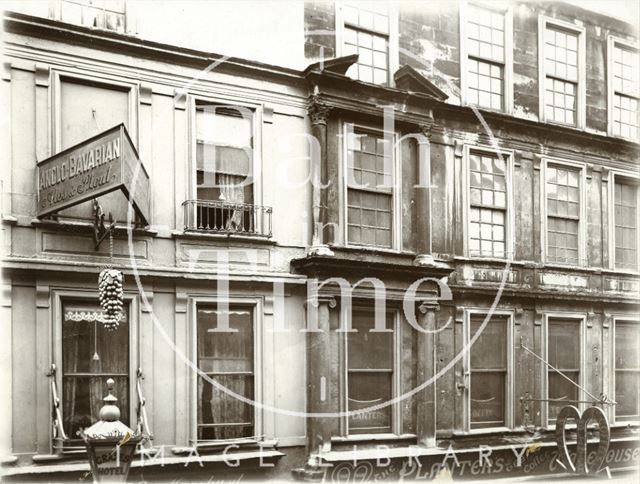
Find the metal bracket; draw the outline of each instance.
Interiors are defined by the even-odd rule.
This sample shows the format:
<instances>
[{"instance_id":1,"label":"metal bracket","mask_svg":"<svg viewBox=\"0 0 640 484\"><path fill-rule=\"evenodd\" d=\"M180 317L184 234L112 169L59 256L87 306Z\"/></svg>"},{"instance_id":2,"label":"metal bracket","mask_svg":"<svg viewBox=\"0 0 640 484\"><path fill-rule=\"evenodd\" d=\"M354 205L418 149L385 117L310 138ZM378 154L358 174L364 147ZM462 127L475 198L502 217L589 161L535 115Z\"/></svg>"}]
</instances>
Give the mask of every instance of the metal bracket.
<instances>
[{"instance_id":1,"label":"metal bracket","mask_svg":"<svg viewBox=\"0 0 640 484\"><path fill-rule=\"evenodd\" d=\"M105 215L100 205L95 198L93 201L93 212L94 216L93 227L93 237L95 246L95 250L97 250L102 242L115 228L115 221L114 221L111 213L109 213L109 226L105 225Z\"/></svg>"}]
</instances>

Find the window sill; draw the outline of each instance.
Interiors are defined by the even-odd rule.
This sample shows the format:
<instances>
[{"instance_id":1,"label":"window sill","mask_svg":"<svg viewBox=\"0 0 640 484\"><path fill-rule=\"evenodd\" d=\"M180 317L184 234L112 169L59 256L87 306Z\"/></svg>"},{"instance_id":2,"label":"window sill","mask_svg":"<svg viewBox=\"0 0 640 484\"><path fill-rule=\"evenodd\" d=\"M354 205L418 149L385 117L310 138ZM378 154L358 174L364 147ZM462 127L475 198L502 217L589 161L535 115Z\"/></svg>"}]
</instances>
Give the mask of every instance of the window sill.
<instances>
[{"instance_id":1,"label":"window sill","mask_svg":"<svg viewBox=\"0 0 640 484\"><path fill-rule=\"evenodd\" d=\"M624 421L611 423L610 426L611 428L622 429L626 428L639 427L640 425L640 420L636 420L632 421Z\"/></svg>"},{"instance_id":2,"label":"window sill","mask_svg":"<svg viewBox=\"0 0 640 484\"><path fill-rule=\"evenodd\" d=\"M492 264L511 265L524 265L534 263L531 261L521 261L509 260L505 258L484 257L462 256L455 256L453 261L480 263L484 262Z\"/></svg>"},{"instance_id":3,"label":"window sill","mask_svg":"<svg viewBox=\"0 0 640 484\"><path fill-rule=\"evenodd\" d=\"M484 107L464 101L463 106L472 109L474 108L481 112L493 113L502 115L513 116L513 111L504 109L495 109Z\"/></svg>"},{"instance_id":4,"label":"window sill","mask_svg":"<svg viewBox=\"0 0 640 484\"><path fill-rule=\"evenodd\" d=\"M92 222L84 221L65 221L61 222L52 220L45 220L36 218L31 221L31 225L35 227L47 228L63 230L67 230L79 233L93 234L94 227ZM132 231L136 235L156 236L159 231L145 227L134 227ZM116 235L126 235L129 229L129 227L123 224L116 223L114 230Z\"/></svg>"},{"instance_id":5,"label":"window sill","mask_svg":"<svg viewBox=\"0 0 640 484\"><path fill-rule=\"evenodd\" d=\"M211 233L186 230L188 231L173 231L171 235L173 238L180 239L205 240L212 241L230 241L247 242L266 245L277 245L276 241L270 237L259 235L246 235L230 233L220 234L222 233Z\"/></svg>"},{"instance_id":6,"label":"window sill","mask_svg":"<svg viewBox=\"0 0 640 484\"><path fill-rule=\"evenodd\" d=\"M415 434L403 434L383 433L378 434L357 434L345 436L335 436L331 438L331 441L337 443L365 442L380 441L390 441L413 440L417 439Z\"/></svg>"},{"instance_id":7,"label":"window sill","mask_svg":"<svg viewBox=\"0 0 640 484\"><path fill-rule=\"evenodd\" d=\"M192 455L196 448L199 452L210 451L223 451L228 448L239 449L253 449L257 448L262 449L274 449L277 445L277 440L269 440L261 441L254 439L231 439L226 441L204 442L196 442L192 447L173 447L171 450L174 455Z\"/></svg>"},{"instance_id":8,"label":"window sill","mask_svg":"<svg viewBox=\"0 0 640 484\"><path fill-rule=\"evenodd\" d=\"M447 450L443 448L435 447L420 447L415 444L410 446L396 447L386 447L358 448L346 450L334 450L324 453L318 455L323 461L333 463L347 461L351 462L363 460L388 459L402 459L414 457L419 457L431 455L443 455Z\"/></svg>"},{"instance_id":9,"label":"window sill","mask_svg":"<svg viewBox=\"0 0 640 484\"><path fill-rule=\"evenodd\" d=\"M585 131L585 127L584 126L580 126L576 124L569 124L545 119L541 119L541 123L553 126L557 126L572 129L578 131Z\"/></svg>"},{"instance_id":10,"label":"window sill","mask_svg":"<svg viewBox=\"0 0 640 484\"><path fill-rule=\"evenodd\" d=\"M373 255L377 254L382 255L395 255L415 258L418 253L411 251L405 251L398 249L368 246L348 245L335 245L331 244L328 246L332 249L340 250L348 252L352 252L369 253Z\"/></svg>"},{"instance_id":11,"label":"window sill","mask_svg":"<svg viewBox=\"0 0 640 484\"><path fill-rule=\"evenodd\" d=\"M640 271L638 270L620 269L616 269L604 268L606 269L602 269L602 272L608 274L618 276L632 276L637 277L640 275Z\"/></svg>"},{"instance_id":12,"label":"window sill","mask_svg":"<svg viewBox=\"0 0 640 484\"><path fill-rule=\"evenodd\" d=\"M226 463L237 463L241 466L242 461L257 460L269 461L286 455L278 450L267 450L259 449L253 450L230 452L223 454L194 455L187 457L182 456L178 457L151 457L143 459L139 458L134 459L131 464L131 468L145 468L164 467L172 465L188 466L189 464ZM3 476L30 475L56 473L85 472L90 472L89 463L83 459L83 462L69 462L67 461L56 464L49 464L45 465L39 464L16 467L7 467L3 468Z\"/></svg>"},{"instance_id":13,"label":"window sill","mask_svg":"<svg viewBox=\"0 0 640 484\"><path fill-rule=\"evenodd\" d=\"M509 434L517 433L521 433L525 430L521 428L497 427L493 427L493 428L473 429L466 431L454 431L453 434L454 437L459 436L459 437L466 436L491 435L500 434L510 433Z\"/></svg>"}]
</instances>

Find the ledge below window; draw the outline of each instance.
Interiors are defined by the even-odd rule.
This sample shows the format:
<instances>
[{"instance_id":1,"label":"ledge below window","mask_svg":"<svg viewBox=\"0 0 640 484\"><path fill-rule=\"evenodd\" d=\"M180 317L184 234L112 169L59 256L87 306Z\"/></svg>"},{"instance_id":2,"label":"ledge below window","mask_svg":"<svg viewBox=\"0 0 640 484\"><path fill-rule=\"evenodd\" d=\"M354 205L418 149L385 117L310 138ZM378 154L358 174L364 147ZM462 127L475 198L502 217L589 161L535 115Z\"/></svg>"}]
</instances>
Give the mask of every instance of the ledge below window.
<instances>
[{"instance_id":1,"label":"ledge below window","mask_svg":"<svg viewBox=\"0 0 640 484\"><path fill-rule=\"evenodd\" d=\"M36 227L53 229L77 233L83 235L93 235L94 227L93 223L86 221L63 221L63 222L52 220L35 218L31 220L30 225ZM132 229L134 235L156 236L158 232L147 227L137 226ZM114 235L126 235L129 229L126 225L116 223L114 230Z\"/></svg>"},{"instance_id":2,"label":"ledge below window","mask_svg":"<svg viewBox=\"0 0 640 484\"><path fill-rule=\"evenodd\" d=\"M148 457L143 460L137 458L132 461L131 468L157 468L175 465L186 467L192 464L197 465L211 463L230 463L242 465L242 461L253 461L257 460L270 461L285 456L282 452L275 450L252 449L245 451L201 455L203 454L184 456L166 456L162 459L160 456ZM84 472L90 472L89 462L66 462L57 464L35 465L12 467L6 467L2 468L3 477L11 476L61 473Z\"/></svg>"},{"instance_id":3,"label":"ledge below window","mask_svg":"<svg viewBox=\"0 0 640 484\"><path fill-rule=\"evenodd\" d=\"M246 235L231 232L227 233L213 233L204 231L192 230L186 230L184 231L173 231L171 235L173 238L180 239L187 239L209 241L214 242L222 242L226 241L231 242L243 242L266 245L277 245L276 241L270 238L264 236Z\"/></svg>"}]
</instances>

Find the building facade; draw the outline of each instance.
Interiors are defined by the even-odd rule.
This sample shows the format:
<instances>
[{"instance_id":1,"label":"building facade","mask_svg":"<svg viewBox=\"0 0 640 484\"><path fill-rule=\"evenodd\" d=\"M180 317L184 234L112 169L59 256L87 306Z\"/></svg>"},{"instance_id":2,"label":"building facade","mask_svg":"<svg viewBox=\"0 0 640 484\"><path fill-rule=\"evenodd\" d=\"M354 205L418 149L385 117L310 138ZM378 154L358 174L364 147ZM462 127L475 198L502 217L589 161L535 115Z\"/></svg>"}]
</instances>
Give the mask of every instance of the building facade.
<instances>
[{"instance_id":1,"label":"building facade","mask_svg":"<svg viewBox=\"0 0 640 484\"><path fill-rule=\"evenodd\" d=\"M38 473L84 472L88 467L78 431L96 421L106 378L113 377L124 423L153 437L140 452L156 460L131 472L164 473L161 462L206 480L208 474L319 478L345 464L385 457L439 463L452 448L464 459L488 445L504 463L489 472L561 472L552 458L510 467L498 453L534 444L554 450L556 417L563 406L602 407L612 431L605 464L612 469L637 465L640 391L638 104L638 35L632 24L561 2L288 2L267 2L248 8L214 2L191 9L170 2L161 13L145 2L63 0L9 5L4 15L2 208L4 252L2 322L3 387L2 430L3 473L16 477ZM110 192L42 215L43 189L66 181L44 171L43 161L78 153L105 131L122 124L149 187ZM97 276L106 265L125 273L125 312L116 332L107 332L98 299ZM74 178L88 187L109 164L106 148L95 166L87 156ZM96 247L94 220L101 210L115 220L115 231ZM206 17L224 17L221 31L204 35ZM392 472L417 477L407 465ZM149 209L131 211L133 197Z\"/></svg>"}]
</instances>

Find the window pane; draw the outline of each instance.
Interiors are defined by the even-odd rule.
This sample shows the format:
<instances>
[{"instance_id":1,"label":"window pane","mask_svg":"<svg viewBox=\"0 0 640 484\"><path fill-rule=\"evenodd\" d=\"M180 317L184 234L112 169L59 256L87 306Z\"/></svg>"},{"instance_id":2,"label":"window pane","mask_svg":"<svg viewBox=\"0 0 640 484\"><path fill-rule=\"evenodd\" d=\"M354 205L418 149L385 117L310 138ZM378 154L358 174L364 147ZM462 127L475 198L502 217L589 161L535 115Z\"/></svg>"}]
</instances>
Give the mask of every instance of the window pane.
<instances>
[{"instance_id":1,"label":"window pane","mask_svg":"<svg viewBox=\"0 0 640 484\"><path fill-rule=\"evenodd\" d=\"M196 108L196 173L197 199L219 203L215 204L199 204L196 209L197 229L220 231L254 231L255 223L251 211L237 209L237 204L253 204L253 188L246 178L252 175L252 113L230 106L207 104L199 104Z\"/></svg>"},{"instance_id":2,"label":"window pane","mask_svg":"<svg viewBox=\"0 0 640 484\"><path fill-rule=\"evenodd\" d=\"M470 351L470 355L471 369L501 369L506 370L507 364L507 319L504 317L493 316L487 324L478 338L473 344ZM474 337L484 321L484 316L473 316L471 320L469 338Z\"/></svg>"},{"instance_id":3,"label":"window pane","mask_svg":"<svg viewBox=\"0 0 640 484\"><path fill-rule=\"evenodd\" d=\"M614 46L613 73L613 85L614 91L627 94L633 96L638 96L639 76L638 71L639 67L638 58L638 51L618 45Z\"/></svg>"},{"instance_id":4,"label":"window pane","mask_svg":"<svg viewBox=\"0 0 640 484\"><path fill-rule=\"evenodd\" d=\"M615 407L616 420L631 420L637 420L640 415L640 397L639 393L640 389L640 371L626 372L617 371L615 374L615 400L617 404Z\"/></svg>"},{"instance_id":5,"label":"window pane","mask_svg":"<svg viewBox=\"0 0 640 484\"><path fill-rule=\"evenodd\" d=\"M198 363L201 370L207 372L253 371L253 316L251 308L236 307L227 311L229 328L237 332L213 332L216 327L224 325L222 318L223 312L215 306L199 306L198 311Z\"/></svg>"},{"instance_id":6,"label":"window pane","mask_svg":"<svg viewBox=\"0 0 640 484\"><path fill-rule=\"evenodd\" d=\"M471 428L482 428L504 426L506 379L506 373L500 372L473 372L471 376L470 388L471 400Z\"/></svg>"},{"instance_id":7,"label":"window pane","mask_svg":"<svg viewBox=\"0 0 640 484\"><path fill-rule=\"evenodd\" d=\"M106 380L111 377L115 382L113 393L118 400L117 404L121 413L120 420L127 425L131 423L129 419L129 378L125 376L102 376L98 377L84 376L63 376L63 386L62 391L64 428L69 438L80 438L78 431L86 428L97 422L100 410L104 404L103 399L107 394Z\"/></svg>"},{"instance_id":8,"label":"window pane","mask_svg":"<svg viewBox=\"0 0 640 484\"><path fill-rule=\"evenodd\" d=\"M358 330L348 334L348 369L378 369L393 370L393 332L374 332L375 326L375 316L373 311L368 311L354 310L352 318L352 329ZM393 313L386 313L386 329L393 329Z\"/></svg>"},{"instance_id":9,"label":"window pane","mask_svg":"<svg viewBox=\"0 0 640 484\"><path fill-rule=\"evenodd\" d=\"M548 261L572 264L579 264L579 229L580 207L580 170L569 167L548 165L547 170L547 180L546 184L547 198L547 257Z\"/></svg>"},{"instance_id":10,"label":"window pane","mask_svg":"<svg viewBox=\"0 0 640 484\"><path fill-rule=\"evenodd\" d=\"M552 320L550 319L548 323L548 359L549 363L559 369L576 370L579 368L580 354L580 322L571 320Z\"/></svg>"},{"instance_id":11,"label":"window pane","mask_svg":"<svg viewBox=\"0 0 640 484\"><path fill-rule=\"evenodd\" d=\"M482 57L501 62L504 62L504 48L505 44L504 29L504 15L475 5L470 5L468 10L467 31L467 35L470 43L476 43L480 47L479 53L473 53Z\"/></svg>"},{"instance_id":12,"label":"window pane","mask_svg":"<svg viewBox=\"0 0 640 484\"><path fill-rule=\"evenodd\" d=\"M393 222L392 205L392 180L393 160L385 155L385 141L382 135L361 131L353 133L358 142L352 143L347 156L349 173L347 178L349 186L347 194L348 216L348 243L381 247L392 247L392 226Z\"/></svg>"},{"instance_id":13,"label":"window pane","mask_svg":"<svg viewBox=\"0 0 640 484\"><path fill-rule=\"evenodd\" d=\"M62 0L60 10L61 20L65 22L80 24L88 27L106 29L123 33L125 30L125 4L124 0Z\"/></svg>"},{"instance_id":14,"label":"window pane","mask_svg":"<svg viewBox=\"0 0 640 484\"><path fill-rule=\"evenodd\" d=\"M577 41L578 35L576 34L556 29L548 26L545 33L545 58L546 74L571 80L576 81L577 66Z\"/></svg>"},{"instance_id":15,"label":"window pane","mask_svg":"<svg viewBox=\"0 0 640 484\"><path fill-rule=\"evenodd\" d=\"M223 310L215 305L199 305L197 309L197 344L199 368L208 374L210 378L229 390L249 399L253 399L254 391L254 350L253 309L245 306L230 306L228 310ZM198 439L215 439L253 436L253 406L244 403L199 377L198 388ZM236 332L214 331L217 327L224 328L224 316L228 317L228 327Z\"/></svg>"},{"instance_id":16,"label":"window pane","mask_svg":"<svg viewBox=\"0 0 640 484\"><path fill-rule=\"evenodd\" d=\"M569 82L558 80L553 80L553 82L547 84L545 95L546 112L548 120L565 124L575 125L576 105L576 97L575 92L577 88L577 84L573 82Z\"/></svg>"},{"instance_id":17,"label":"window pane","mask_svg":"<svg viewBox=\"0 0 640 484\"><path fill-rule=\"evenodd\" d=\"M508 319L503 316L492 316L470 349L471 393L471 428L482 428L500 426L505 424L506 381L507 371L507 354L508 348L507 337ZM481 315L473 315L470 321L469 338L475 337L485 318Z\"/></svg>"},{"instance_id":18,"label":"window pane","mask_svg":"<svg viewBox=\"0 0 640 484\"><path fill-rule=\"evenodd\" d=\"M637 100L620 94L614 94L613 101L613 135L634 139L638 138L639 121L640 113Z\"/></svg>"},{"instance_id":19,"label":"window pane","mask_svg":"<svg viewBox=\"0 0 640 484\"><path fill-rule=\"evenodd\" d=\"M580 322L572 320L549 319L548 324L547 357L548 362L576 383L579 383L580 353L581 349ZM548 399L562 399L557 403L549 402L549 418L554 419L561 408L570 403L569 400L578 400L579 394L577 387L553 370L548 369Z\"/></svg>"},{"instance_id":20,"label":"window pane","mask_svg":"<svg viewBox=\"0 0 640 484\"><path fill-rule=\"evenodd\" d=\"M392 373L352 373L348 374L348 410L352 411L366 408L389 401L392 397ZM349 417L349 433L380 433L391 432L391 405L379 409L357 413Z\"/></svg>"},{"instance_id":21,"label":"window pane","mask_svg":"<svg viewBox=\"0 0 640 484\"><path fill-rule=\"evenodd\" d=\"M199 376L198 381L198 439L224 439L254 436L253 421L253 406L244 402L220 389L219 389ZM248 399L253 400L254 392L254 381L252 376L242 375L217 375L210 378L227 389Z\"/></svg>"},{"instance_id":22,"label":"window pane","mask_svg":"<svg viewBox=\"0 0 640 484\"><path fill-rule=\"evenodd\" d=\"M471 152L469 156L470 178L470 202L472 206L469 219L471 228L470 233L469 249L472 256L505 257L505 251L506 186L505 167L505 161L496 155ZM486 207L476 209L472 207Z\"/></svg>"},{"instance_id":23,"label":"window pane","mask_svg":"<svg viewBox=\"0 0 640 484\"><path fill-rule=\"evenodd\" d=\"M62 392L64 427L70 438L78 438L77 431L96 423L99 410L103 404L102 400L107 393L106 380L112 377L116 383L114 394L118 400L123 422L129 423L129 340L128 306L125 306L124 313L117 329L113 331L105 330L101 321L105 316L99 304L65 302L63 306L62 337L62 373L63 379Z\"/></svg>"},{"instance_id":24,"label":"window pane","mask_svg":"<svg viewBox=\"0 0 640 484\"><path fill-rule=\"evenodd\" d=\"M469 63L468 99L470 103L486 108L500 110L503 108L502 104L503 84L503 67L479 60Z\"/></svg>"},{"instance_id":25,"label":"window pane","mask_svg":"<svg viewBox=\"0 0 640 484\"><path fill-rule=\"evenodd\" d=\"M549 370L548 377L548 391L549 399L558 399L558 402L549 402L548 408L549 414L549 419L555 419L559 411L565 406L571 404L576 405L575 401L579 399L579 395L578 388L573 384L555 372ZM564 371L563 373L575 383L579 382L579 372L570 372Z\"/></svg>"},{"instance_id":26,"label":"window pane","mask_svg":"<svg viewBox=\"0 0 640 484\"><path fill-rule=\"evenodd\" d=\"M640 323L636 322L615 322L615 400L617 404L615 408L616 420L639 420L640 414Z\"/></svg>"},{"instance_id":27,"label":"window pane","mask_svg":"<svg viewBox=\"0 0 640 484\"><path fill-rule=\"evenodd\" d=\"M117 329L113 331L107 331L101 322L95 320L96 317L100 318L105 315L99 305L65 304L62 328L62 340L63 373L68 374L88 373L123 374L128 374L129 368L129 330L128 319L121 320ZM127 305L123 313L128 314Z\"/></svg>"},{"instance_id":28,"label":"window pane","mask_svg":"<svg viewBox=\"0 0 640 484\"><path fill-rule=\"evenodd\" d=\"M364 82L372 82L385 85L388 81L388 35L379 35L368 32L364 32L356 28L345 26L344 33L344 55L358 54L358 62L349 69L346 74ZM378 24L383 23L384 17L376 16ZM385 28L383 33L387 34Z\"/></svg>"},{"instance_id":29,"label":"window pane","mask_svg":"<svg viewBox=\"0 0 640 484\"><path fill-rule=\"evenodd\" d=\"M616 182L615 187L615 247L616 251L615 264L617 268L629 269L634 270L638 267L637 260L637 228L638 216L637 211L638 189L637 185L630 183L620 183Z\"/></svg>"},{"instance_id":30,"label":"window pane","mask_svg":"<svg viewBox=\"0 0 640 484\"><path fill-rule=\"evenodd\" d=\"M621 369L629 369L640 370L640 323L627 323L617 322L615 325L615 366L616 370Z\"/></svg>"}]
</instances>

